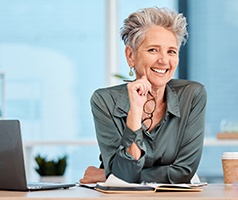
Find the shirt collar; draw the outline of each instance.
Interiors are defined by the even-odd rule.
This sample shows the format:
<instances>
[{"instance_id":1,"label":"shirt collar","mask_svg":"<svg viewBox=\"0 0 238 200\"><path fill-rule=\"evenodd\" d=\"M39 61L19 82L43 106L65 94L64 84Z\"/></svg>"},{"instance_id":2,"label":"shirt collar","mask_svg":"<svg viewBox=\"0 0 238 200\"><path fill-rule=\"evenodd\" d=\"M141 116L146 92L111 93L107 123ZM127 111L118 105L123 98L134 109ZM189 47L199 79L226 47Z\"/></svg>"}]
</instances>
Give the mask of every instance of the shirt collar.
<instances>
[{"instance_id":1,"label":"shirt collar","mask_svg":"<svg viewBox=\"0 0 238 200\"><path fill-rule=\"evenodd\" d=\"M169 83L166 85L166 89L167 105L167 111L174 115L178 117L180 117L180 110L179 105L178 96L173 87L171 87Z\"/></svg>"},{"instance_id":2,"label":"shirt collar","mask_svg":"<svg viewBox=\"0 0 238 200\"><path fill-rule=\"evenodd\" d=\"M114 114L114 116L120 117L125 116L127 116L127 114L129 110L129 102L128 93L126 85L125 86L124 88L123 86L118 95L118 97L115 103ZM174 115L178 117L180 117L180 110L178 100L178 96L174 89L168 84L166 85L167 111Z\"/></svg>"}]
</instances>

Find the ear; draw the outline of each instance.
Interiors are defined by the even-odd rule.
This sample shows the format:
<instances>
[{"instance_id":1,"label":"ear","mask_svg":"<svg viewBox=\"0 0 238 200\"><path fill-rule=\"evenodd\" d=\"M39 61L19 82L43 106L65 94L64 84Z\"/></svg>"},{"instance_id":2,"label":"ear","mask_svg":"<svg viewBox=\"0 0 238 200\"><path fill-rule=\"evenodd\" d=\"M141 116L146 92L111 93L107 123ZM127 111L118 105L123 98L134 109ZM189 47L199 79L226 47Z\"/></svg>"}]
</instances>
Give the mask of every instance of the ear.
<instances>
[{"instance_id":1,"label":"ear","mask_svg":"<svg viewBox=\"0 0 238 200\"><path fill-rule=\"evenodd\" d=\"M134 67L135 65L135 60L134 62L135 57L135 53L132 48L133 47L131 47L127 45L125 48L125 54L127 61L127 62L130 67Z\"/></svg>"}]
</instances>

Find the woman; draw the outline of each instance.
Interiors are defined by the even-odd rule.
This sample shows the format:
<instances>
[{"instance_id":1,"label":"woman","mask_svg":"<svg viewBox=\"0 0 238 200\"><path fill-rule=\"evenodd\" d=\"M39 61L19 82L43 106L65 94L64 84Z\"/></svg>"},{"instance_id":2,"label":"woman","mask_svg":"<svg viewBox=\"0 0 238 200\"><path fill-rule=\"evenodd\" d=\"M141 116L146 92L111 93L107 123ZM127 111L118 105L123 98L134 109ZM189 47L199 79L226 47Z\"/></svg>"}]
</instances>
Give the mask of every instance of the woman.
<instances>
[{"instance_id":1,"label":"woman","mask_svg":"<svg viewBox=\"0 0 238 200\"><path fill-rule=\"evenodd\" d=\"M131 71L130 74L135 72L136 78L134 81L116 86L96 90L91 99L92 112L94 117L95 127L99 146L105 171L101 169L90 167L86 170L84 178L80 180L82 183L91 182L102 181L111 174L129 182L139 182L144 181L149 182L172 183L189 183L196 171L199 164L202 152L205 122L206 92L203 86L196 82L185 80L173 80L172 78L179 62L179 50L182 43L186 41L187 34L185 17L167 9L154 7L155 8L146 8L133 13L126 19L121 30L121 36L126 46L125 51L126 58Z\"/></svg>"}]
</instances>

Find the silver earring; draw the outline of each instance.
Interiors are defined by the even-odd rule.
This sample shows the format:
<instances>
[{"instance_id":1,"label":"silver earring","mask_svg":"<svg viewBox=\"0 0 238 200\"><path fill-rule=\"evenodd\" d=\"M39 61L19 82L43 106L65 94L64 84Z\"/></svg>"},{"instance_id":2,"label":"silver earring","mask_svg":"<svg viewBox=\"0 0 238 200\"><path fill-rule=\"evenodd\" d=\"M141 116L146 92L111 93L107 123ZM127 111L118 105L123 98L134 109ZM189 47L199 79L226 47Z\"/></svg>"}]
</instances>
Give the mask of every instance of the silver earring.
<instances>
[{"instance_id":1,"label":"silver earring","mask_svg":"<svg viewBox=\"0 0 238 200\"><path fill-rule=\"evenodd\" d=\"M135 68L131 67L130 66L129 76L133 76L134 74L133 69Z\"/></svg>"}]
</instances>

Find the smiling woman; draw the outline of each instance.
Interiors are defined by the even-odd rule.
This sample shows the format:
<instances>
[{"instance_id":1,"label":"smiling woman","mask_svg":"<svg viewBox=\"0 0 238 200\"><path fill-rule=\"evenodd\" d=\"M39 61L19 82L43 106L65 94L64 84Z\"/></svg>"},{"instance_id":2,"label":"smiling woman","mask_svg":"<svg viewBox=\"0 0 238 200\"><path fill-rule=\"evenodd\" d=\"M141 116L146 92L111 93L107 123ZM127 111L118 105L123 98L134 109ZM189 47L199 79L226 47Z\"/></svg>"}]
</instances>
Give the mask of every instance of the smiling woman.
<instances>
[{"instance_id":1,"label":"smiling woman","mask_svg":"<svg viewBox=\"0 0 238 200\"><path fill-rule=\"evenodd\" d=\"M128 65L133 67L136 72L136 77L139 78L145 75L150 83L153 85L155 90L165 86L165 82L168 82L172 77L178 65L178 42L174 34L170 31L165 28L161 27L160 25L156 25L149 28L144 36L145 37L138 41L139 45L137 50L133 50L133 48L129 45L129 41L126 47L126 54ZM164 96L160 93L155 92L157 91L152 91L152 93L156 94L161 97ZM163 93L164 88L160 91Z\"/></svg>"},{"instance_id":2,"label":"smiling woman","mask_svg":"<svg viewBox=\"0 0 238 200\"><path fill-rule=\"evenodd\" d=\"M178 53L181 43L186 40L187 33L186 26L186 18L182 15L165 8L152 7L141 9L129 15L124 21L121 31L121 36L125 44L125 54L129 68L134 68L136 75L136 79L128 83L96 90L91 97L91 104L97 137L102 159L102 165L105 170L105 178L112 174L128 182L141 182L180 183L188 183L196 172L201 158L205 125L206 91L203 85L197 82L182 80L173 80L172 78L178 63ZM95 181L93 174L87 169L81 183ZM100 168L98 174L103 172ZM88 178L89 173L93 179ZM104 181L100 179L96 181Z\"/></svg>"}]
</instances>

